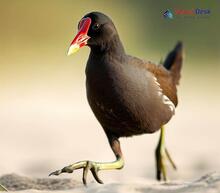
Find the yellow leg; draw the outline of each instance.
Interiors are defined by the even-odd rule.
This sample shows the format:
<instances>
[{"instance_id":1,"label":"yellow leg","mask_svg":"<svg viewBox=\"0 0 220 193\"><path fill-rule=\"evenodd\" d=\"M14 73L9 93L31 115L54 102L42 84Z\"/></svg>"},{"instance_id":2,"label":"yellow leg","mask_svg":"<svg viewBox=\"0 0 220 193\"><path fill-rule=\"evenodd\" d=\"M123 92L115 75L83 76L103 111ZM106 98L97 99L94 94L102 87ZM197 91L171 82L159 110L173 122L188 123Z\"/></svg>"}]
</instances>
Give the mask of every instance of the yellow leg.
<instances>
[{"instance_id":1,"label":"yellow leg","mask_svg":"<svg viewBox=\"0 0 220 193\"><path fill-rule=\"evenodd\" d=\"M163 176L163 180L166 181L167 179L165 163L165 158L167 158L170 162L173 168L176 169L177 169L175 164L171 158L171 157L166 147L165 146L165 131L164 127L165 126L161 127L161 131L159 141L155 152L156 158L156 176L157 180L161 180L161 175Z\"/></svg>"},{"instance_id":2,"label":"yellow leg","mask_svg":"<svg viewBox=\"0 0 220 193\"><path fill-rule=\"evenodd\" d=\"M75 170L79 169L83 169L83 178L82 178L84 185L88 184L86 180L89 169L93 175L93 176L97 182L102 184L103 183L101 179L99 178L98 173L101 170L107 170L118 169L122 169L124 165L124 162L120 147L120 144L117 138L113 138L110 142L111 147L116 157L116 161L110 162L96 162L87 160L78 162L75 163L65 167L63 169L53 172L48 176L55 175L59 175L62 173L71 173Z\"/></svg>"},{"instance_id":3,"label":"yellow leg","mask_svg":"<svg viewBox=\"0 0 220 193\"><path fill-rule=\"evenodd\" d=\"M85 186L87 184L86 180L89 169L92 173L97 182L103 184L102 180L100 179L98 175L98 171L102 170L106 170L119 169L123 168L124 164L124 162L123 158L119 157L113 162L96 162L87 160L78 162L75 163L65 167L63 169L53 172L48 176L55 175L59 175L62 173L71 173L75 170L79 169L83 169L83 182Z\"/></svg>"}]
</instances>

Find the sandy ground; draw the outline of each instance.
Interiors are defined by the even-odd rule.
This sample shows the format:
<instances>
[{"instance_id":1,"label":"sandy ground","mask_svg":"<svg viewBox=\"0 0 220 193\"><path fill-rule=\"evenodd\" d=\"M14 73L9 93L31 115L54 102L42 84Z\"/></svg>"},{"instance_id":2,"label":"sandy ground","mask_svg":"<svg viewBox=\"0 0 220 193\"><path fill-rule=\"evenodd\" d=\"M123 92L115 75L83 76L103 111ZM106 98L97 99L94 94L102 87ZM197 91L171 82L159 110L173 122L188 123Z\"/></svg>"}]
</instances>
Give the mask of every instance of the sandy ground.
<instances>
[{"instance_id":1,"label":"sandy ground","mask_svg":"<svg viewBox=\"0 0 220 193\"><path fill-rule=\"evenodd\" d=\"M121 193L125 192L136 193L194 193L219 193L220 189L220 173L213 173L204 176L199 179L188 182L179 182L155 183L150 183L143 179L135 182L130 182L122 183L116 182L104 185L99 185L95 183L90 184L88 187L83 187L80 183L70 179L50 179L46 178L42 179L36 179L24 177L19 176L14 174L2 176L0 179L0 182L6 186L10 192L14 192L14 190L21 190L18 192L27 193L51 193L49 192L57 193L62 192L69 193L67 192L76 193L84 193L82 192L92 193L96 192L103 193Z\"/></svg>"},{"instance_id":2,"label":"sandy ground","mask_svg":"<svg viewBox=\"0 0 220 193\"><path fill-rule=\"evenodd\" d=\"M53 171L74 162L87 159L98 161L111 161L115 159L107 141L105 134L97 121L94 117L87 103L85 95L84 82L79 89L74 88L70 88L64 92L50 91L50 93L41 91L39 95L34 91L24 95L17 93L17 95L0 95L0 123L1 133L0 148L1 154L0 171L0 175L11 173L15 173L22 176L28 176L28 179L37 178L47 178L48 174ZM197 191L196 187L203 187L205 192L206 187L219 186L218 180L210 184L203 182L197 181L194 187L195 180L211 172L220 172L220 165L219 136L220 132L219 125L219 92L214 96L210 90L210 95L203 95L203 89L197 89L184 87L184 80L180 87L183 88L179 90L180 102L175 115L172 120L166 127L166 145L178 167L178 171L173 171L168 162L168 176L171 183L167 185L158 184L155 180L155 163L154 152L159 136L159 132L151 135L144 135L121 139L121 144L125 159L125 166L122 170L112 171L100 171L100 177L106 184L101 186L94 183L91 175L88 176L89 189L81 186L82 171L77 171L70 175L66 174L54 179L72 178L76 184L80 183L73 192L127 192L158 192L157 187L164 192L170 191L177 192L187 192L184 186L191 187L190 192ZM213 178L220 176L216 173ZM173 183L178 185L173 186Z\"/></svg>"}]
</instances>

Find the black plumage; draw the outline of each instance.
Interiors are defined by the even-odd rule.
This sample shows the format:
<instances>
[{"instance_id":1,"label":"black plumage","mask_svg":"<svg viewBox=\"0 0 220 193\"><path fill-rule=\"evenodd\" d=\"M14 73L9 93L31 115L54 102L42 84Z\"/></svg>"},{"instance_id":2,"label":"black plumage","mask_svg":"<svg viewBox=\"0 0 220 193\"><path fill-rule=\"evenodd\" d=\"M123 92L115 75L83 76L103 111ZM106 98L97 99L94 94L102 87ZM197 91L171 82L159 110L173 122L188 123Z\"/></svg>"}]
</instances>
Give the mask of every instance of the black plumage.
<instances>
[{"instance_id":1,"label":"black plumage","mask_svg":"<svg viewBox=\"0 0 220 193\"><path fill-rule=\"evenodd\" d=\"M109 141L111 147L116 157L116 161L107 163L85 161L79 162L63 168L52 173L54 176L64 172L71 173L73 170L83 168L83 181L86 185L86 177L89 169L97 181L102 183L97 174L98 170L113 169L120 169L124 166L123 156L120 148L119 137L126 137L148 133L153 133L161 128L161 135L156 152L157 168L157 178L159 179L162 171L165 180L166 176L163 158L166 154L175 168L175 166L170 157L167 150L164 146L164 133L163 126L171 119L175 112L175 108L178 103L176 86L179 82L181 69L183 60L182 42L178 42L176 46L168 55L163 65L157 65L126 54L125 50L121 42L117 31L111 19L107 16L98 12L92 12L84 16L80 21L78 27L79 31L69 47L68 55L75 52L80 48L86 45L90 47L91 51L86 66L86 86L88 102L94 114L104 130Z\"/></svg>"}]
</instances>

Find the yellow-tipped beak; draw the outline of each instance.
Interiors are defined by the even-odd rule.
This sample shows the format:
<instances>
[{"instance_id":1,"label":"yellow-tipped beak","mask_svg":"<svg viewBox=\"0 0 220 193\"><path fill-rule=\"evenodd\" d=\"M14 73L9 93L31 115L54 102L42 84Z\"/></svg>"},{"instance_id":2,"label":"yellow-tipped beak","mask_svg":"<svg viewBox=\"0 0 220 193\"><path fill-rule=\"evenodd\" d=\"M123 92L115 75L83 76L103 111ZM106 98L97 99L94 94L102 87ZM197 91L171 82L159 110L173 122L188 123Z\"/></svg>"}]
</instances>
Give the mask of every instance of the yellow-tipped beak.
<instances>
[{"instance_id":1,"label":"yellow-tipped beak","mask_svg":"<svg viewBox=\"0 0 220 193\"><path fill-rule=\"evenodd\" d=\"M76 52L82 47L88 44L87 43L87 42L90 37L86 34L88 33L91 22L91 18L87 17L88 18L83 18L80 22L79 26L80 28L77 34L71 43L67 54L68 56Z\"/></svg>"},{"instance_id":2,"label":"yellow-tipped beak","mask_svg":"<svg viewBox=\"0 0 220 193\"><path fill-rule=\"evenodd\" d=\"M81 47L77 44L72 44L69 48L67 55L70 56L72 54L76 53L80 48Z\"/></svg>"}]
</instances>

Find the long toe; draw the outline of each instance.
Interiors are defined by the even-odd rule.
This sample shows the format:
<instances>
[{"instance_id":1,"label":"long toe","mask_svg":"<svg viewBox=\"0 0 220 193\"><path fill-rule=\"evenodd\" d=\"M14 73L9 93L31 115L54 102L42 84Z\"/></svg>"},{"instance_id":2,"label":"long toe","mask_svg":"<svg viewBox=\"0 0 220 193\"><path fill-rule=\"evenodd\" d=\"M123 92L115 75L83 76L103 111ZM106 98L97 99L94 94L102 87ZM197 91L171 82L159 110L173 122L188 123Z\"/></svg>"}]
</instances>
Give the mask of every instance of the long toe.
<instances>
[{"instance_id":1,"label":"long toe","mask_svg":"<svg viewBox=\"0 0 220 193\"><path fill-rule=\"evenodd\" d=\"M0 184L0 191L7 191L7 190L4 186Z\"/></svg>"},{"instance_id":2,"label":"long toe","mask_svg":"<svg viewBox=\"0 0 220 193\"><path fill-rule=\"evenodd\" d=\"M82 180L84 185L86 186L87 184L87 180L88 172L91 171L91 172L93 175L93 176L97 182L103 184L103 181L99 178L98 174L99 168L98 170L98 166L100 163L89 161L80 161L82 162L78 162L65 167L62 169L61 170L57 170L49 174L49 176L55 175L56 176L57 176L63 173L71 173L75 170L79 169L83 169L83 175Z\"/></svg>"}]
</instances>

